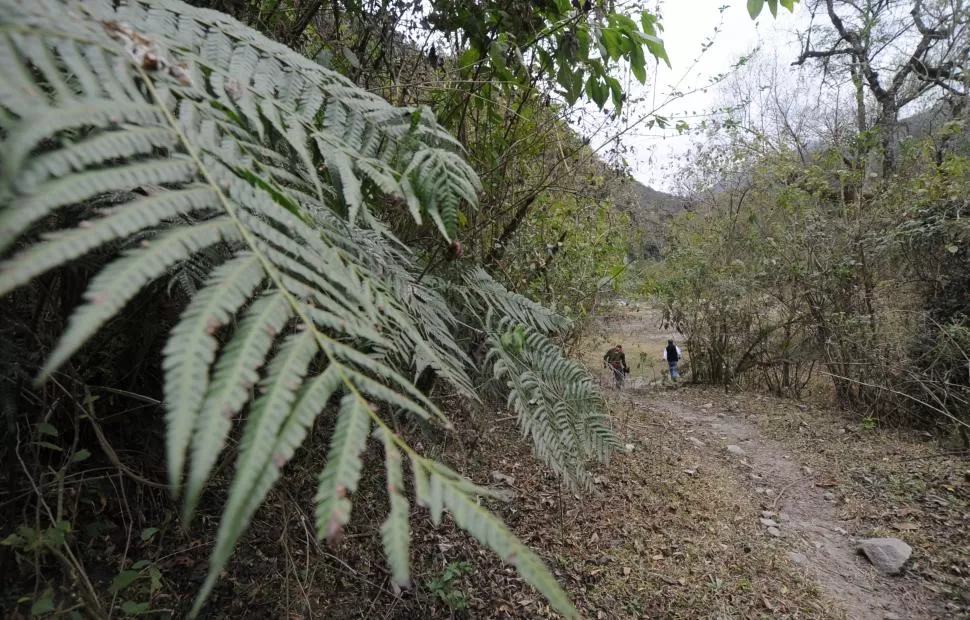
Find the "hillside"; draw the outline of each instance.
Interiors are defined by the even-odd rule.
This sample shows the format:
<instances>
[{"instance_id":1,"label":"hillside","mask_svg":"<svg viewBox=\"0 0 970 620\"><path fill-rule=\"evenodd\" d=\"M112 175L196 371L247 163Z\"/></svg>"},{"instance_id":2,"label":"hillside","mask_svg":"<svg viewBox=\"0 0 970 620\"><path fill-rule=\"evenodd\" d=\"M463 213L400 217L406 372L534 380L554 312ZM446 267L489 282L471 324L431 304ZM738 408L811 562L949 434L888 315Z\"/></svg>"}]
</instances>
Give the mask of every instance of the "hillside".
<instances>
[{"instance_id":1,"label":"hillside","mask_svg":"<svg viewBox=\"0 0 970 620\"><path fill-rule=\"evenodd\" d=\"M613 194L618 208L630 215L637 225L641 237L640 250L635 258L659 259L664 243L664 229L669 221L684 210L687 200L681 197L656 190L633 179L622 182Z\"/></svg>"}]
</instances>

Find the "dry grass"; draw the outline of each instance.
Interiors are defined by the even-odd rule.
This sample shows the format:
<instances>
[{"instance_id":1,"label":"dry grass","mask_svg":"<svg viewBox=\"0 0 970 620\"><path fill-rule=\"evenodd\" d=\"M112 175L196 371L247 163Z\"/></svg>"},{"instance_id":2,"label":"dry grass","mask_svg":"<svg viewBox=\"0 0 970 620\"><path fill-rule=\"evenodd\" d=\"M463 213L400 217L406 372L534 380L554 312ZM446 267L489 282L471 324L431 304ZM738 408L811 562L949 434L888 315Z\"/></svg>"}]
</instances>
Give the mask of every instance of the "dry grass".
<instances>
[{"instance_id":1,"label":"dry grass","mask_svg":"<svg viewBox=\"0 0 970 620\"><path fill-rule=\"evenodd\" d=\"M724 395L723 391L703 390L680 395L697 402L728 399L735 410L763 412L746 417L766 436L785 443L797 458L812 468L819 483L829 485L838 498L841 516L849 533L858 536L893 536L903 539L913 547L914 553L904 579L920 584L941 599L946 617L970 617L970 459L949 453L934 437L907 429L873 428L846 413L753 394Z\"/></svg>"},{"instance_id":2,"label":"dry grass","mask_svg":"<svg viewBox=\"0 0 970 620\"><path fill-rule=\"evenodd\" d=\"M761 510L732 470L717 458L698 455L657 411L616 402L618 418L628 421L622 438L634 446L632 452L618 454L609 465L596 471L596 492L582 498L563 491L526 450L511 424L505 422L489 429L477 452L480 458L466 460L465 473L481 481L493 470L515 479L509 486L516 496L511 503L497 508L516 533L544 556L583 613L592 618L833 618L815 586L785 560L785 543L765 536L757 521ZM490 556L477 554L456 531L445 532L444 547L450 551L450 561L472 560L476 570L461 581L472 600L472 617L493 618L547 616L545 603Z\"/></svg>"}]
</instances>

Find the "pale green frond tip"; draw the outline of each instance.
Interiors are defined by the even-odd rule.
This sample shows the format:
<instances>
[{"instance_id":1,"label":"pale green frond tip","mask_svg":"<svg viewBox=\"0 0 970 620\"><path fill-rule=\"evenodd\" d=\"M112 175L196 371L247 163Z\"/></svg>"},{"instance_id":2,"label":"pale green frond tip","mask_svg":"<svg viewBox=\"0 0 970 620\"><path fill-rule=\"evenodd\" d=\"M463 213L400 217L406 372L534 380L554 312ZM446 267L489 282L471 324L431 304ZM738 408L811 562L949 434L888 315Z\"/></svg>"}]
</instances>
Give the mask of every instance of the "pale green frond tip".
<instances>
[{"instance_id":1,"label":"pale green frond tip","mask_svg":"<svg viewBox=\"0 0 970 620\"><path fill-rule=\"evenodd\" d=\"M409 526L409 504L405 496L404 481L401 452L394 443L393 434L382 428L381 432L385 453L386 487L390 503L390 512L381 527L382 544L391 569L393 581L401 587L406 587L410 584L409 555L410 531Z\"/></svg>"},{"instance_id":2,"label":"pale green frond tip","mask_svg":"<svg viewBox=\"0 0 970 620\"><path fill-rule=\"evenodd\" d=\"M318 489L315 500L317 504L316 519L318 538L334 543L341 537L343 527L349 522L352 505L348 495L356 490L363 464L360 456L365 446L371 423L370 404L355 394L348 394L342 398L335 428L332 437L326 465L320 475Z\"/></svg>"}]
</instances>

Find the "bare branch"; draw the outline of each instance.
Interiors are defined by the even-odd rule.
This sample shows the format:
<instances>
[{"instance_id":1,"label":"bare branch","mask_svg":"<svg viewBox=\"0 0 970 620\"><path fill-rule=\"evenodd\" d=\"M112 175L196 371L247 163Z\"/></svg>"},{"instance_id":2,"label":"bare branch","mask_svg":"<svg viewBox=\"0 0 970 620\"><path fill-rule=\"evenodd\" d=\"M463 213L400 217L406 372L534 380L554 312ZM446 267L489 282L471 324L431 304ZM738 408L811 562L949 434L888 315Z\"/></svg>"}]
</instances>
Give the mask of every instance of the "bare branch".
<instances>
[{"instance_id":1,"label":"bare branch","mask_svg":"<svg viewBox=\"0 0 970 620\"><path fill-rule=\"evenodd\" d=\"M848 55L853 54L853 50L844 48L839 49L840 40L831 50L813 50L805 49L800 55L796 61L792 62L792 66L799 66L803 65L805 61L811 58L827 58L842 55Z\"/></svg>"},{"instance_id":2,"label":"bare branch","mask_svg":"<svg viewBox=\"0 0 970 620\"><path fill-rule=\"evenodd\" d=\"M842 39L849 44L853 55L860 68L873 95L881 102L886 101L891 95L882 85L879 81L878 73L871 66L866 49L858 33L847 28L845 24L835 9L833 0L826 0L826 7L830 20Z\"/></svg>"}]
</instances>

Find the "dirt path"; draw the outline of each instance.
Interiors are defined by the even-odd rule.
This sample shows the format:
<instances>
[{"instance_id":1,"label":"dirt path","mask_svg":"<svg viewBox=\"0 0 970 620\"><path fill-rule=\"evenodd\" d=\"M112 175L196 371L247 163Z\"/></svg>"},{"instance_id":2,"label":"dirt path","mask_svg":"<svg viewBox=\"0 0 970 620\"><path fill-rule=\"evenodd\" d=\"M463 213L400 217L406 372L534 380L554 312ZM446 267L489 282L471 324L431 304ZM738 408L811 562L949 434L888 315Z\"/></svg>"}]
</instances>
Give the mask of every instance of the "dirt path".
<instances>
[{"instance_id":1,"label":"dirt path","mask_svg":"<svg viewBox=\"0 0 970 620\"><path fill-rule=\"evenodd\" d=\"M829 598L839 603L850 619L883 620L895 618L923 618L929 615L921 603L919 595L893 578L880 575L857 553L855 541L840 524L837 506L822 487L817 486L813 471L800 466L782 444L761 436L756 427L745 421L737 413L687 405L653 394L631 392L626 396L639 405L658 409L681 423L680 433L698 449L726 453L735 465L738 476L745 478L754 500L767 507L763 517L778 525L770 533L791 542L792 550L786 556L811 574Z\"/></svg>"},{"instance_id":2,"label":"dirt path","mask_svg":"<svg viewBox=\"0 0 970 620\"><path fill-rule=\"evenodd\" d=\"M620 397L640 410L654 411L669 420L705 461L730 469L751 496L738 499L761 505L765 534L788 544L787 561L794 563L818 584L826 597L838 604L849 619L870 620L914 619L934 616L924 604L925 594L911 582L880 574L857 551L857 539L850 536L840 520L837 500L814 470L800 464L793 451L780 442L764 436L748 417L765 412L739 410L723 403L690 404L675 391L658 390L658 382L663 379L663 369L657 358L667 339L676 335L659 330L659 315L647 309L634 315L612 320L603 326L603 342L625 342L628 360L634 371Z\"/></svg>"}]
</instances>

